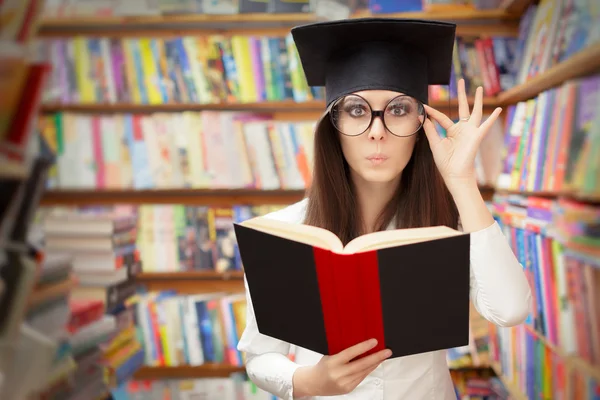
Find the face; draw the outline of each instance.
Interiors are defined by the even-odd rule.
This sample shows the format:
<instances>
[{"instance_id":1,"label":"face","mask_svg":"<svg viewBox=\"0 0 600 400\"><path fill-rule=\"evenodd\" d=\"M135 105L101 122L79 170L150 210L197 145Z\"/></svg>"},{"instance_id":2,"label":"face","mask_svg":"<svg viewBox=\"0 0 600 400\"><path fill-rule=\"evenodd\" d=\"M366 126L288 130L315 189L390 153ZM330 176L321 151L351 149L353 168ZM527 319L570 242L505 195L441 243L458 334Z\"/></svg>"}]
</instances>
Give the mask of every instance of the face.
<instances>
[{"instance_id":1,"label":"face","mask_svg":"<svg viewBox=\"0 0 600 400\"><path fill-rule=\"evenodd\" d=\"M338 132L344 156L350 167L353 182L361 181L371 183L397 183L403 170L411 157L418 135L407 131L410 136L400 137L387 131L381 118L374 117L370 127L361 134L352 137ZM397 134L400 125L404 128L410 112L414 118L415 107L418 108L418 104L409 98L400 98L400 102L388 103L402 93L380 90L368 90L355 93L367 101L373 111L385 110L386 125ZM348 127L343 131L354 129L354 132L360 132L367 126L369 118L367 115L371 110L361 110L364 102L357 104L347 104L344 108L344 113L351 113L352 119L348 121ZM417 124L414 129L419 129ZM422 116L418 119L422 122ZM366 117L367 123L363 122ZM411 124L409 130L413 129ZM362 123L364 127L360 129Z\"/></svg>"}]
</instances>

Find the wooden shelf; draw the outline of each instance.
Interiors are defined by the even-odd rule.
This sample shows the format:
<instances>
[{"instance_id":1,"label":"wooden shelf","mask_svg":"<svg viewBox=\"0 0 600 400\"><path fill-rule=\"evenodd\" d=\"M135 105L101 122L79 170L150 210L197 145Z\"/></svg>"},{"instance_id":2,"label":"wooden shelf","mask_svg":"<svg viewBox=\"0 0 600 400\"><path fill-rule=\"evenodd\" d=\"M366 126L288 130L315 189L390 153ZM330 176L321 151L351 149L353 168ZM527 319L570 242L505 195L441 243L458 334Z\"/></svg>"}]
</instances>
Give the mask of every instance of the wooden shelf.
<instances>
[{"instance_id":1,"label":"wooden shelf","mask_svg":"<svg viewBox=\"0 0 600 400\"><path fill-rule=\"evenodd\" d=\"M17 162L6 160L0 160L0 179L22 180L27 178L28 174L28 170L27 167Z\"/></svg>"},{"instance_id":2,"label":"wooden shelf","mask_svg":"<svg viewBox=\"0 0 600 400\"><path fill-rule=\"evenodd\" d=\"M512 400L528 400L527 396L520 391L517 386L508 380L502 373L500 365L496 363L492 363L492 368L497 376L499 377L508 391L510 395L515 399Z\"/></svg>"},{"instance_id":3,"label":"wooden shelf","mask_svg":"<svg viewBox=\"0 0 600 400\"><path fill-rule=\"evenodd\" d=\"M581 51L565 61L552 67L523 84L514 87L498 96L499 102L504 105L513 104L533 98L542 92L557 86L568 80L583 77L596 71L600 70L600 44L595 44Z\"/></svg>"},{"instance_id":4,"label":"wooden shelf","mask_svg":"<svg viewBox=\"0 0 600 400\"><path fill-rule=\"evenodd\" d=\"M325 107L324 102L320 101L295 102L293 101L279 101L277 102L241 103L225 103L203 104L190 103L188 104L156 104L154 105L146 104L47 104L41 106L41 113L66 112L109 113L142 113L165 112L200 111L206 110L227 111L260 111L264 112L285 111L313 111L322 112Z\"/></svg>"},{"instance_id":5,"label":"wooden shelf","mask_svg":"<svg viewBox=\"0 0 600 400\"><path fill-rule=\"evenodd\" d=\"M41 206L72 205L89 205L138 204L177 204L227 206L238 205L265 205L269 204L282 205L287 205L301 200L304 196L304 190L262 190L240 189L193 189L121 190L68 190L46 191L40 202Z\"/></svg>"},{"instance_id":6,"label":"wooden shelf","mask_svg":"<svg viewBox=\"0 0 600 400\"><path fill-rule=\"evenodd\" d=\"M128 189L120 190L82 190L50 190L45 192L40 202L40 206L79 205L100 205L131 204L135 205L148 204L172 204L209 205L229 207L235 205L289 205L301 200L305 197L305 190L221 189L167 189L145 190ZM495 190L491 187L482 187L480 190L485 200L491 200Z\"/></svg>"},{"instance_id":7,"label":"wooden shelf","mask_svg":"<svg viewBox=\"0 0 600 400\"><path fill-rule=\"evenodd\" d=\"M201 111L205 110L232 111L275 112L281 111L290 112L309 112L314 113L313 118L317 118L322 114L325 109L325 101L319 101L297 102L285 100L287 101L250 103L181 104L158 104L154 105L140 104L46 104L41 107L41 113L69 112L90 113L143 113L166 112ZM452 112L457 111L458 102L455 98L450 100L438 100L429 102L431 106L439 109L444 112L448 112L447 108L450 107ZM494 97L488 97L483 100L484 108L490 110L501 105L500 101ZM474 99L470 98L468 103L473 104Z\"/></svg>"},{"instance_id":8,"label":"wooden shelf","mask_svg":"<svg viewBox=\"0 0 600 400\"><path fill-rule=\"evenodd\" d=\"M220 377L229 377L230 374L240 372L244 372L246 368L236 366L221 364L206 364L199 366L187 366L165 367L141 367L134 375L134 379L145 380L180 379L185 378L197 378Z\"/></svg>"},{"instance_id":9,"label":"wooden shelf","mask_svg":"<svg viewBox=\"0 0 600 400\"><path fill-rule=\"evenodd\" d=\"M274 36L283 37L289 34L291 25L284 28L277 25L271 27L261 23L258 27L249 26L239 23L230 23L232 24L210 28L202 24L171 24L171 30L165 24L158 27L139 25L119 27L112 25L99 27L94 25L82 27L73 27L67 26L63 28L55 27L48 30L41 36L47 38L68 38L80 35L91 37L123 38L130 37L150 37L171 38L184 36L217 35L228 37L235 35ZM499 24L472 23L457 25L455 34L460 37L490 37L494 36L511 37L518 38L519 30L518 21L506 21Z\"/></svg>"},{"instance_id":10,"label":"wooden shelf","mask_svg":"<svg viewBox=\"0 0 600 400\"><path fill-rule=\"evenodd\" d=\"M146 287L147 290L151 291L174 290L182 294L194 294L219 292L236 293L240 293L244 292L243 271L233 271L226 273L220 273L213 271L183 271L181 272L173 272L141 273L136 276L136 281Z\"/></svg>"},{"instance_id":11,"label":"wooden shelf","mask_svg":"<svg viewBox=\"0 0 600 400\"><path fill-rule=\"evenodd\" d=\"M314 22L319 20L314 14L304 13L277 14L272 13L253 13L249 14L216 15L200 14L161 15L153 16L115 16L99 17L89 16L45 18L40 23L39 36L45 36L57 30L71 29L76 33L93 30L130 29L173 29L174 27L193 26L197 28L202 27L221 27L228 25L253 25L281 27ZM427 12L412 12L374 15L366 11L358 12L350 18L369 17L373 16L387 18L412 18L417 19L453 21L518 21L522 15L503 8L486 10L479 10L466 7L454 7L446 9Z\"/></svg>"}]
</instances>

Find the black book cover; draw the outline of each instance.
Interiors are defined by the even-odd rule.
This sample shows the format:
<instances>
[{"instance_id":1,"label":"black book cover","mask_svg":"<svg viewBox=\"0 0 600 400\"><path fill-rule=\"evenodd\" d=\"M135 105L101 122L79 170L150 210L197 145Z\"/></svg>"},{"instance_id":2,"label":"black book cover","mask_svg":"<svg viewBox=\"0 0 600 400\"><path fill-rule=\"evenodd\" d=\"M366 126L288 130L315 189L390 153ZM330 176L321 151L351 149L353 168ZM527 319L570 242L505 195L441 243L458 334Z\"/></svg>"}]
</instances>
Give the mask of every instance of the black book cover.
<instances>
[{"instance_id":1,"label":"black book cover","mask_svg":"<svg viewBox=\"0 0 600 400\"><path fill-rule=\"evenodd\" d=\"M264 334L322 354L331 355L362 341L372 338L378 339L378 345L365 355L388 347L396 357L468 345L469 322L470 234L464 234L353 254L341 254L253 229L244 225L234 224L235 232L259 331Z\"/></svg>"}]
</instances>

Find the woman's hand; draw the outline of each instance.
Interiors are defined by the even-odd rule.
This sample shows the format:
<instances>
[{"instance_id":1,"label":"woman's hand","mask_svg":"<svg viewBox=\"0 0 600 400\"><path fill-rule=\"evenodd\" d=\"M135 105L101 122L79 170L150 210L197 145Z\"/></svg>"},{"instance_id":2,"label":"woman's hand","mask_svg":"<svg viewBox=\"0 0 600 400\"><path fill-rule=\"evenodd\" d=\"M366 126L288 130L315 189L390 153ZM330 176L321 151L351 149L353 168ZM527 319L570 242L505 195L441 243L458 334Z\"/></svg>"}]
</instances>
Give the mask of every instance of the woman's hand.
<instances>
[{"instance_id":1,"label":"woman's hand","mask_svg":"<svg viewBox=\"0 0 600 400\"><path fill-rule=\"evenodd\" d=\"M462 78L458 83L458 104L460 121L455 123L443 113L431 107L424 105L429 117L424 123L424 128L436 164L446 184L451 192L456 188L466 185L471 186L476 183L475 160L480 144L503 109L497 107L482 125L483 91L482 87L477 88L472 112L470 113L465 87L465 82ZM438 122L447 132L447 138L440 137L433 123L429 118Z\"/></svg>"},{"instance_id":2,"label":"woman's hand","mask_svg":"<svg viewBox=\"0 0 600 400\"><path fill-rule=\"evenodd\" d=\"M346 394L352 391L381 363L391 355L391 351L386 349L382 350L359 359L353 360L358 356L372 349L378 342L374 339L359 343L332 356L323 356L317 364L298 368L293 377L294 397L317 396L328 396Z\"/></svg>"}]
</instances>

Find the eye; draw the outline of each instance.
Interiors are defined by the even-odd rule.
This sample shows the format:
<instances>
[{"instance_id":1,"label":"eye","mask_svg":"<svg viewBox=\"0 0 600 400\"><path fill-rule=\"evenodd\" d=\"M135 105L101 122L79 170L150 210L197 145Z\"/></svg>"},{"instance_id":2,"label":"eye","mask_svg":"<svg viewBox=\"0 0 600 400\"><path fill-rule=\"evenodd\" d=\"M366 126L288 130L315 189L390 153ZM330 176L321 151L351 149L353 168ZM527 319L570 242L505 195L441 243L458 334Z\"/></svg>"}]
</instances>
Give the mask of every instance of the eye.
<instances>
[{"instance_id":1,"label":"eye","mask_svg":"<svg viewBox=\"0 0 600 400\"><path fill-rule=\"evenodd\" d=\"M406 114L407 112L404 106L402 105L393 105L388 109L389 113L393 115L394 116L401 116Z\"/></svg>"},{"instance_id":2,"label":"eye","mask_svg":"<svg viewBox=\"0 0 600 400\"><path fill-rule=\"evenodd\" d=\"M344 107L344 112L348 114L353 117L361 117L367 114L367 109L365 105L361 104L349 104Z\"/></svg>"},{"instance_id":3,"label":"eye","mask_svg":"<svg viewBox=\"0 0 600 400\"><path fill-rule=\"evenodd\" d=\"M410 103L402 101L398 101L400 102L395 102L389 105L386 112L391 115L395 117L400 117L411 113L412 109L412 105Z\"/></svg>"}]
</instances>

